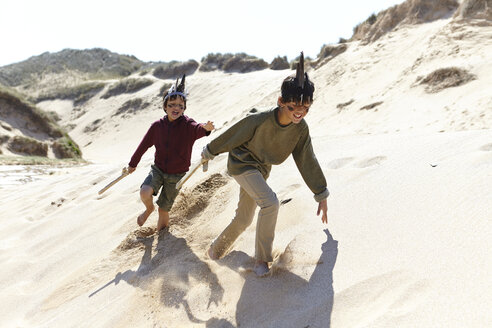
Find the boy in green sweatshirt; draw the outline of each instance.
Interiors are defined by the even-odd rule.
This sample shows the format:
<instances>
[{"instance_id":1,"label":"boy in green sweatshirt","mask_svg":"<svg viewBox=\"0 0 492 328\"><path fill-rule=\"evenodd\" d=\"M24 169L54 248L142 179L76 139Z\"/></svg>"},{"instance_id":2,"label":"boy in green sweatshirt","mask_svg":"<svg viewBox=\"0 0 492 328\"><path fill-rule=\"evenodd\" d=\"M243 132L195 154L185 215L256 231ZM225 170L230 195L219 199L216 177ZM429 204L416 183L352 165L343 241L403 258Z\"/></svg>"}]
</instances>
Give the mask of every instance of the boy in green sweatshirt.
<instances>
[{"instance_id":1,"label":"boy in green sweatshirt","mask_svg":"<svg viewBox=\"0 0 492 328\"><path fill-rule=\"evenodd\" d=\"M282 164L291 153L306 184L314 194L314 198L318 203L317 216L322 212L322 222L327 223L327 198L329 194L325 178L313 150L307 122L302 118L306 116L313 101L314 87L303 67L304 62L302 53L297 68L296 76L289 76L283 81L276 108L265 112L261 112L245 117L212 141L203 149L202 156L205 160L210 160L220 153L229 152L228 163L228 171L240 186L239 202L234 219L214 241L208 251L209 258L216 260L224 256L241 233L252 223L256 207L260 207L256 230L255 255L256 260L254 270L259 277L269 273L269 262L273 262L272 247L279 206L279 201L276 195L266 182L273 165Z\"/></svg>"}]
</instances>

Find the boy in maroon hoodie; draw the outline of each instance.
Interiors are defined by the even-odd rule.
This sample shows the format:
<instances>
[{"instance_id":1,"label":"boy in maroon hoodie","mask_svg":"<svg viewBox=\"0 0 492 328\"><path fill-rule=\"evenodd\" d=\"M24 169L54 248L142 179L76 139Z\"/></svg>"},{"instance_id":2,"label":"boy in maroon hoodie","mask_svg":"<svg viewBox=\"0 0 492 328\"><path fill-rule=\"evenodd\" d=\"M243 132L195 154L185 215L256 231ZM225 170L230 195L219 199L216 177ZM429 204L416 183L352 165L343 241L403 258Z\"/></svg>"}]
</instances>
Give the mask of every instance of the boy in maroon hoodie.
<instances>
[{"instance_id":1,"label":"boy in maroon hoodie","mask_svg":"<svg viewBox=\"0 0 492 328\"><path fill-rule=\"evenodd\" d=\"M209 121L205 124L198 123L183 114L186 107L185 74L180 82L172 86L165 95L163 99L163 109L167 115L152 124L133 155L129 163L128 172L133 174L143 154L151 147L155 145L155 159L148 176L141 185L140 197L146 208L144 212L137 217L137 224L141 227L154 210L153 197L157 195L162 187L160 194L157 201L159 217L157 227L157 232L169 226L169 212L179 191L175 187L177 182L182 178L189 169L193 145L196 140L209 134L214 128L213 122Z\"/></svg>"}]
</instances>

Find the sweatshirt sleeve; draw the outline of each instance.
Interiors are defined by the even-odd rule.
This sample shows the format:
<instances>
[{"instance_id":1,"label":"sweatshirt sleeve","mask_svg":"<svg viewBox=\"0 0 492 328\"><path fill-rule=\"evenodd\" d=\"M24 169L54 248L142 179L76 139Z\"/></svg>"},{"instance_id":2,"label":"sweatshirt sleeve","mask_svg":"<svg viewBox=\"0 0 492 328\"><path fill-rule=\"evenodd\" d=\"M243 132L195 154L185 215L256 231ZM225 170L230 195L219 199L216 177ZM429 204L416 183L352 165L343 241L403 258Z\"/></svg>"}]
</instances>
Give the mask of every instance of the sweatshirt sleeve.
<instances>
[{"instance_id":1,"label":"sweatshirt sleeve","mask_svg":"<svg viewBox=\"0 0 492 328\"><path fill-rule=\"evenodd\" d=\"M143 155L148 149L154 145L154 138L153 138L156 127L157 126L153 123L143 138L130 160L129 165L131 167L137 167L137 166L141 159Z\"/></svg>"},{"instance_id":2,"label":"sweatshirt sleeve","mask_svg":"<svg viewBox=\"0 0 492 328\"><path fill-rule=\"evenodd\" d=\"M215 156L221 153L228 152L250 140L253 136L257 127L262 121L262 117L258 115L251 115L244 118L235 124L209 143L206 147L206 149L211 155Z\"/></svg>"},{"instance_id":3,"label":"sweatshirt sleeve","mask_svg":"<svg viewBox=\"0 0 492 328\"><path fill-rule=\"evenodd\" d=\"M306 126L292 154L299 171L303 179L314 195L315 200L319 202L327 198L329 194L325 177L314 153L308 127Z\"/></svg>"},{"instance_id":4,"label":"sweatshirt sleeve","mask_svg":"<svg viewBox=\"0 0 492 328\"><path fill-rule=\"evenodd\" d=\"M209 131L205 130L204 125L205 124L199 123L198 123L192 119L189 119L189 126L193 136L195 140L202 138L202 137L210 135L211 131Z\"/></svg>"}]
</instances>

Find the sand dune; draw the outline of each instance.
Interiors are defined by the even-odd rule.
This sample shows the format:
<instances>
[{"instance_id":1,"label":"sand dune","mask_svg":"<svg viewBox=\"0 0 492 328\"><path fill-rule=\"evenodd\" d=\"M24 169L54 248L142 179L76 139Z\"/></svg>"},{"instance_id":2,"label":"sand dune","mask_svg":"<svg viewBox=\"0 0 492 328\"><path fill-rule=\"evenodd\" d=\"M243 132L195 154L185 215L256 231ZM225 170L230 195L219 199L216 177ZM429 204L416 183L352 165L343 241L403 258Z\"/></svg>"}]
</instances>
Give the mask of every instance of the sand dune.
<instances>
[{"instance_id":1,"label":"sand dune","mask_svg":"<svg viewBox=\"0 0 492 328\"><path fill-rule=\"evenodd\" d=\"M325 173L331 193L328 203L329 224L324 226L316 215L317 206L291 159L273 169L269 182L281 200L290 200L281 206L274 245L276 256L272 277L258 279L251 271L255 232L254 224L243 233L227 256L217 262L207 259L205 249L233 217L239 192L236 182L226 174L226 155L222 155L210 163L209 173L197 172L186 184L172 209L170 231L155 233L157 214L153 213L144 227L136 226L136 217L143 209L137 193L153 159L150 150L134 172L102 195L96 192L121 172L151 122L163 114L156 94L161 86L159 81L135 94L102 99L93 97L83 108L85 114L75 117L65 101L46 101L40 105L56 110L64 122L76 124L71 133L91 164L59 168L33 167L28 175L16 177L16 167L1 168L0 260L2 264L0 306L1 327L434 327L487 327L492 325L491 268L490 245L492 209L492 65L492 26L485 24L458 23L451 17L420 25L403 26L366 45L350 41L347 51L309 73L316 86L315 103L307 117L317 157ZM255 108L263 110L275 104L281 80L292 71L262 71L244 74L199 71L188 79L190 97L187 114L201 122L214 119L219 133ZM429 93L420 81L437 69L458 67L477 77L464 84ZM152 104L134 115L112 116L123 103L136 96ZM210 138L202 138L195 145L193 159L197 159L201 148ZM98 127L89 133L83 130L99 118Z\"/></svg>"}]
</instances>

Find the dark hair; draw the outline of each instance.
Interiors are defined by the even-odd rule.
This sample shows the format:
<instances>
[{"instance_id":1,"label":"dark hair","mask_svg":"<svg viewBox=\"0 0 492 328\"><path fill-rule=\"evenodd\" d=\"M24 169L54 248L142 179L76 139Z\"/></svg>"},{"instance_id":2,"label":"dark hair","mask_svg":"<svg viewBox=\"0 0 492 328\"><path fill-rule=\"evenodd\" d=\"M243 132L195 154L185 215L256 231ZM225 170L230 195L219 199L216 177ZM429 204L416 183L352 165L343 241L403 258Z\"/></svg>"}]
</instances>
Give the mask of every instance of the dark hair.
<instances>
[{"instance_id":1,"label":"dark hair","mask_svg":"<svg viewBox=\"0 0 492 328\"><path fill-rule=\"evenodd\" d=\"M293 102L305 104L311 104L313 101L313 96L315 88L313 83L308 78L307 73L305 73L304 83L302 87L299 85L297 77L293 76L290 76L284 79L281 88L281 96L284 102Z\"/></svg>"}]
</instances>

